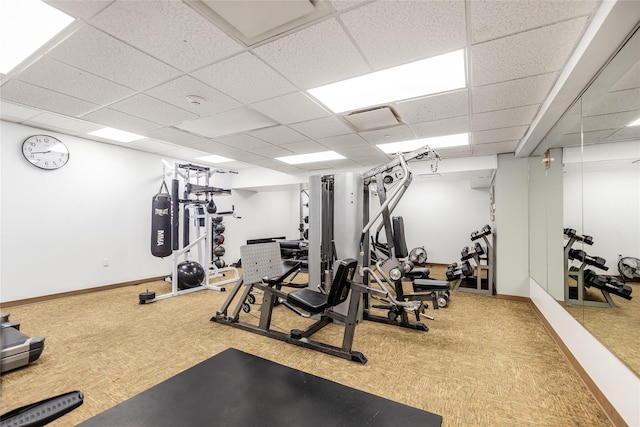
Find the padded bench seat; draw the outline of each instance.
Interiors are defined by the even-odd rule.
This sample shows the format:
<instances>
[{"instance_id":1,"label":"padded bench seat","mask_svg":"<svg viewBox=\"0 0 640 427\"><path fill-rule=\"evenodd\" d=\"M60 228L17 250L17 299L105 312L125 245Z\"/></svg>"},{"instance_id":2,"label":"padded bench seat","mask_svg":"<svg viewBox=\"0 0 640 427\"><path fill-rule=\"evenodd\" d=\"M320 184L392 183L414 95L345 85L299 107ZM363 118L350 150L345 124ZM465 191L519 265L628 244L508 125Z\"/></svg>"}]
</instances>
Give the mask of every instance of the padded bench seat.
<instances>
[{"instance_id":1,"label":"padded bench seat","mask_svg":"<svg viewBox=\"0 0 640 427\"><path fill-rule=\"evenodd\" d=\"M288 294L287 297L288 302L312 314L318 313L322 311L327 307L328 301L328 296L319 292L314 291L307 288L304 288Z\"/></svg>"}]
</instances>

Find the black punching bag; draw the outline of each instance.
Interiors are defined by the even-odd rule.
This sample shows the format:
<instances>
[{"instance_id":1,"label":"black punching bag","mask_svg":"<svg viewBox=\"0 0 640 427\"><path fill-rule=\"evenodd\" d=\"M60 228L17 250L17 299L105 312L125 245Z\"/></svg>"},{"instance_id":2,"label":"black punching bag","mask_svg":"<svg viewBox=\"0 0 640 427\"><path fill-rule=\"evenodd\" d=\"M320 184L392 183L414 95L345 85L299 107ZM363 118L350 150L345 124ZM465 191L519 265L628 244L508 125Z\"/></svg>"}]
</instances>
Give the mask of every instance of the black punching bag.
<instances>
[{"instance_id":1,"label":"black punching bag","mask_svg":"<svg viewBox=\"0 0 640 427\"><path fill-rule=\"evenodd\" d=\"M171 216L171 198L164 180L158 194L155 195L152 200L152 220L151 243L151 252L153 256L160 257L165 257L171 255L172 251Z\"/></svg>"}]
</instances>

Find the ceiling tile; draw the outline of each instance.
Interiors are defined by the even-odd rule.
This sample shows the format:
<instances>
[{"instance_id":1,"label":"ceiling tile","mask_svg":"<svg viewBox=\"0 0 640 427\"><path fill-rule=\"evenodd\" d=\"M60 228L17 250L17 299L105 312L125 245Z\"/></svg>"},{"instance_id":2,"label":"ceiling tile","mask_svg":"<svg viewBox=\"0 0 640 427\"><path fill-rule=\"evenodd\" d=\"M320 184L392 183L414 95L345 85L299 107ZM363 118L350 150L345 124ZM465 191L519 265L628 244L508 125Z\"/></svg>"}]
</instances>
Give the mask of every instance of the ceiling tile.
<instances>
[{"instance_id":1,"label":"ceiling tile","mask_svg":"<svg viewBox=\"0 0 640 427\"><path fill-rule=\"evenodd\" d=\"M599 2L586 0L558 1L523 0L515 1L505 0L507 1L471 1L467 3L469 8L471 35L472 42L476 43L501 37L540 27L580 16L586 16L593 12Z\"/></svg>"},{"instance_id":2,"label":"ceiling tile","mask_svg":"<svg viewBox=\"0 0 640 427\"><path fill-rule=\"evenodd\" d=\"M168 126L198 117L194 114L157 99L144 94L138 94L131 97L113 104L108 108L127 113L131 115Z\"/></svg>"},{"instance_id":3,"label":"ceiling tile","mask_svg":"<svg viewBox=\"0 0 640 427\"><path fill-rule=\"evenodd\" d=\"M312 139L324 138L326 137L353 133L353 130L341 120L333 115L329 117L326 117L290 125L290 127Z\"/></svg>"},{"instance_id":4,"label":"ceiling tile","mask_svg":"<svg viewBox=\"0 0 640 427\"><path fill-rule=\"evenodd\" d=\"M627 140L631 139L640 140L640 126L635 126L631 127L625 127L621 129L613 134L609 135L606 139L609 141L614 141Z\"/></svg>"},{"instance_id":5,"label":"ceiling tile","mask_svg":"<svg viewBox=\"0 0 640 427\"><path fill-rule=\"evenodd\" d=\"M239 151L239 152L233 154L233 159L239 161L252 163L253 161L265 159L265 157L254 153L253 152L243 151Z\"/></svg>"},{"instance_id":6,"label":"ceiling tile","mask_svg":"<svg viewBox=\"0 0 640 427\"><path fill-rule=\"evenodd\" d=\"M471 128L473 131L477 131L521 125L530 124L532 120L539 108L539 104L521 107L475 114L472 116L471 123Z\"/></svg>"},{"instance_id":7,"label":"ceiling tile","mask_svg":"<svg viewBox=\"0 0 640 427\"><path fill-rule=\"evenodd\" d=\"M549 92L559 73L549 73L536 76L499 83L496 84L472 88L472 107L473 113L478 113L542 103Z\"/></svg>"},{"instance_id":8,"label":"ceiling tile","mask_svg":"<svg viewBox=\"0 0 640 427\"><path fill-rule=\"evenodd\" d=\"M160 85L146 91L145 93L155 98L162 100L182 109L187 110L201 117L217 113L239 107L240 103L217 90L187 75ZM205 102L201 104L191 104L186 97L190 95L194 95L204 98Z\"/></svg>"},{"instance_id":9,"label":"ceiling tile","mask_svg":"<svg viewBox=\"0 0 640 427\"><path fill-rule=\"evenodd\" d=\"M298 168L303 170L304 171L313 172L328 171L333 168L328 164L326 163L314 162L310 162L312 163L306 163L294 165Z\"/></svg>"},{"instance_id":10,"label":"ceiling tile","mask_svg":"<svg viewBox=\"0 0 640 427\"><path fill-rule=\"evenodd\" d=\"M17 78L28 83L75 97L96 104L107 104L133 94L132 90L100 77L49 58L43 57L21 73Z\"/></svg>"},{"instance_id":11,"label":"ceiling tile","mask_svg":"<svg viewBox=\"0 0 640 427\"><path fill-rule=\"evenodd\" d=\"M101 124L105 126L111 127L122 130L135 133L144 133L161 127L161 125L115 110L107 108L103 108L84 115L83 114L82 119Z\"/></svg>"},{"instance_id":12,"label":"ceiling tile","mask_svg":"<svg viewBox=\"0 0 640 427\"><path fill-rule=\"evenodd\" d=\"M515 149L519 142L519 140L514 140L510 141L505 141L490 143L475 145L472 146L472 151L474 155L486 155L493 154L510 153L515 151Z\"/></svg>"},{"instance_id":13,"label":"ceiling tile","mask_svg":"<svg viewBox=\"0 0 640 427\"><path fill-rule=\"evenodd\" d=\"M257 166L268 168L276 169L280 169L285 163L282 162L271 158L266 158L264 159L256 160L252 161L253 164ZM295 171L299 173L299 170Z\"/></svg>"},{"instance_id":14,"label":"ceiling tile","mask_svg":"<svg viewBox=\"0 0 640 427\"><path fill-rule=\"evenodd\" d=\"M341 170L339 169L346 170L363 167L363 163L358 162L347 158L348 159L340 159L322 162L331 168Z\"/></svg>"},{"instance_id":15,"label":"ceiling tile","mask_svg":"<svg viewBox=\"0 0 640 427\"><path fill-rule=\"evenodd\" d=\"M583 105L588 105L591 107L582 111L583 118L584 117L619 112L636 110L640 110L640 88L632 89L606 93L607 94L598 94L597 98L591 102L583 102Z\"/></svg>"},{"instance_id":16,"label":"ceiling tile","mask_svg":"<svg viewBox=\"0 0 640 427\"><path fill-rule=\"evenodd\" d=\"M638 118L638 110L634 111L630 111L618 113L601 115L596 116L584 117L582 121L582 127L584 132L589 132L610 129L617 129L625 127L635 119Z\"/></svg>"},{"instance_id":17,"label":"ceiling tile","mask_svg":"<svg viewBox=\"0 0 640 427\"><path fill-rule=\"evenodd\" d=\"M50 127L48 128L54 127L62 133L75 134L85 134L99 129L102 127L96 124L52 113L43 113L25 122L25 124L37 126L44 125Z\"/></svg>"},{"instance_id":18,"label":"ceiling tile","mask_svg":"<svg viewBox=\"0 0 640 427\"><path fill-rule=\"evenodd\" d=\"M300 88L307 89L367 73L371 71L345 32L335 19L329 19L259 47L254 50L256 54L262 58Z\"/></svg>"},{"instance_id":19,"label":"ceiling tile","mask_svg":"<svg viewBox=\"0 0 640 427\"><path fill-rule=\"evenodd\" d=\"M262 148L269 147L272 145L252 136L245 134L230 135L232 136L218 137L214 139L218 142L237 149L244 150L253 151L257 148Z\"/></svg>"},{"instance_id":20,"label":"ceiling tile","mask_svg":"<svg viewBox=\"0 0 640 427\"><path fill-rule=\"evenodd\" d=\"M340 18L366 58L375 70L383 69L464 48L467 42L466 34L465 1L377 1L342 14Z\"/></svg>"},{"instance_id":21,"label":"ceiling tile","mask_svg":"<svg viewBox=\"0 0 640 427\"><path fill-rule=\"evenodd\" d=\"M416 124L409 126L411 128L418 138L425 138L444 135L457 134L469 132L469 116L462 116L453 118Z\"/></svg>"},{"instance_id":22,"label":"ceiling tile","mask_svg":"<svg viewBox=\"0 0 640 427\"><path fill-rule=\"evenodd\" d=\"M318 142L324 146L332 150L355 147L367 146L371 145L363 138L357 134L347 134L345 135L341 135L318 139Z\"/></svg>"},{"instance_id":23,"label":"ceiling tile","mask_svg":"<svg viewBox=\"0 0 640 427\"><path fill-rule=\"evenodd\" d=\"M296 92L291 94L253 104L250 106L253 108L281 123L288 124L310 120L331 115L329 113L304 93L300 92Z\"/></svg>"},{"instance_id":24,"label":"ceiling tile","mask_svg":"<svg viewBox=\"0 0 640 427\"><path fill-rule=\"evenodd\" d=\"M266 128L248 132L251 135L265 141L275 145L280 145L289 143L302 141L307 139L305 136L286 126L280 125Z\"/></svg>"},{"instance_id":25,"label":"ceiling tile","mask_svg":"<svg viewBox=\"0 0 640 427\"><path fill-rule=\"evenodd\" d=\"M203 144L209 141L209 139L205 137L194 135L184 131L169 127L163 127L163 128L152 130L153 131L144 132L144 135L157 140L165 141L184 146L195 148L196 145Z\"/></svg>"},{"instance_id":26,"label":"ceiling tile","mask_svg":"<svg viewBox=\"0 0 640 427\"><path fill-rule=\"evenodd\" d=\"M216 154L224 157L233 158L235 154L242 152L242 150L224 144L209 140L209 141L199 144L194 145L193 148L199 150L204 151L211 154Z\"/></svg>"},{"instance_id":27,"label":"ceiling tile","mask_svg":"<svg viewBox=\"0 0 640 427\"><path fill-rule=\"evenodd\" d=\"M13 121L23 121L38 115L42 111L22 106L7 102L3 100L0 100L0 119L4 120Z\"/></svg>"},{"instance_id":28,"label":"ceiling tile","mask_svg":"<svg viewBox=\"0 0 640 427\"><path fill-rule=\"evenodd\" d=\"M472 71L472 86L478 86L561 70L566 63L586 25L587 17L567 21L507 37L472 46L471 51Z\"/></svg>"},{"instance_id":29,"label":"ceiling tile","mask_svg":"<svg viewBox=\"0 0 640 427\"><path fill-rule=\"evenodd\" d=\"M469 115L469 102L468 89L424 97L396 103L396 109L404 123L411 124L437 120L465 115Z\"/></svg>"},{"instance_id":30,"label":"ceiling tile","mask_svg":"<svg viewBox=\"0 0 640 427\"><path fill-rule=\"evenodd\" d=\"M167 153L175 150L180 148L173 144L146 138L142 140L132 142L127 144L127 147L139 149L144 151L160 153Z\"/></svg>"},{"instance_id":31,"label":"ceiling tile","mask_svg":"<svg viewBox=\"0 0 640 427\"><path fill-rule=\"evenodd\" d=\"M342 148L335 151L339 152L338 153L350 159L354 160L366 158L367 159L376 159L380 161L380 163L388 161L388 156L376 147L374 146L363 146L361 147Z\"/></svg>"},{"instance_id":32,"label":"ceiling tile","mask_svg":"<svg viewBox=\"0 0 640 427\"><path fill-rule=\"evenodd\" d=\"M458 146L456 147L438 148L437 151L439 155L443 158L447 158L464 157L470 156L472 154L470 146Z\"/></svg>"},{"instance_id":33,"label":"ceiling tile","mask_svg":"<svg viewBox=\"0 0 640 427\"><path fill-rule=\"evenodd\" d=\"M182 159L190 161L194 161L198 157L207 156L209 153L204 152L188 148L176 147L176 149L165 152L169 156L175 157L179 159Z\"/></svg>"},{"instance_id":34,"label":"ceiling tile","mask_svg":"<svg viewBox=\"0 0 640 427\"><path fill-rule=\"evenodd\" d=\"M274 121L258 112L248 108L238 108L213 115L207 116L184 122L175 125L175 127L182 129L201 135L213 138L222 136L275 125Z\"/></svg>"},{"instance_id":35,"label":"ceiling tile","mask_svg":"<svg viewBox=\"0 0 640 427\"><path fill-rule=\"evenodd\" d=\"M296 154L304 154L320 152L327 151L326 147L323 146L314 141L307 140L307 141L298 142L289 144L285 144L280 146L282 148L290 151Z\"/></svg>"},{"instance_id":36,"label":"ceiling tile","mask_svg":"<svg viewBox=\"0 0 640 427\"><path fill-rule=\"evenodd\" d=\"M64 115L73 116L79 116L98 107L97 105L57 92L36 86L17 80L12 80L2 86L2 97L4 100L13 101L24 105L41 109L47 111L57 112Z\"/></svg>"},{"instance_id":37,"label":"ceiling tile","mask_svg":"<svg viewBox=\"0 0 640 427\"><path fill-rule=\"evenodd\" d=\"M515 140L519 140L525 133L529 126L516 126L512 127L473 132L472 135L472 142L475 144L479 144Z\"/></svg>"},{"instance_id":38,"label":"ceiling tile","mask_svg":"<svg viewBox=\"0 0 640 427\"><path fill-rule=\"evenodd\" d=\"M181 73L179 71L128 45L92 27L85 26L51 50L47 55L58 60L133 89L144 90L176 77Z\"/></svg>"},{"instance_id":39,"label":"ceiling tile","mask_svg":"<svg viewBox=\"0 0 640 427\"><path fill-rule=\"evenodd\" d=\"M244 103L251 103L278 96L298 90L297 88L249 52L246 52L199 70L190 75L236 99Z\"/></svg>"},{"instance_id":40,"label":"ceiling tile","mask_svg":"<svg viewBox=\"0 0 640 427\"><path fill-rule=\"evenodd\" d=\"M616 84L611 87L611 91L618 91L628 89L636 88L640 87L640 60L632 67L620 78Z\"/></svg>"},{"instance_id":41,"label":"ceiling tile","mask_svg":"<svg viewBox=\"0 0 640 427\"><path fill-rule=\"evenodd\" d=\"M47 3L70 16L78 19L87 20L94 16L112 2L112 0L93 0L89 1L85 0L43 0Z\"/></svg>"},{"instance_id":42,"label":"ceiling tile","mask_svg":"<svg viewBox=\"0 0 640 427\"><path fill-rule=\"evenodd\" d=\"M369 0L331 0L331 3L334 8L338 11L344 11L344 10L359 6L362 4L365 4L369 2Z\"/></svg>"},{"instance_id":43,"label":"ceiling tile","mask_svg":"<svg viewBox=\"0 0 640 427\"><path fill-rule=\"evenodd\" d=\"M415 139L416 137L409 126L403 125L405 126L398 126L390 128L364 132L360 132L359 135L372 144L378 144L402 141Z\"/></svg>"},{"instance_id":44,"label":"ceiling tile","mask_svg":"<svg viewBox=\"0 0 640 427\"><path fill-rule=\"evenodd\" d=\"M253 149L251 151L259 155L267 158L271 158L288 156L296 154L279 146L271 146Z\"/></svg>"},{"instance_id":45,"label":"ceiling tile","mask_svg":"<svg viewBox=\"0 0 640 427\"><path fill-rule=\"evenodd\" d=\"M194 10L181 1L166 1L154 0L151 7L144 1L119 1L114 3L91 20L91 24L120 39L183 71L191 71L242 50L243 46L231 38Z\"/></svg>"}]
</instances>

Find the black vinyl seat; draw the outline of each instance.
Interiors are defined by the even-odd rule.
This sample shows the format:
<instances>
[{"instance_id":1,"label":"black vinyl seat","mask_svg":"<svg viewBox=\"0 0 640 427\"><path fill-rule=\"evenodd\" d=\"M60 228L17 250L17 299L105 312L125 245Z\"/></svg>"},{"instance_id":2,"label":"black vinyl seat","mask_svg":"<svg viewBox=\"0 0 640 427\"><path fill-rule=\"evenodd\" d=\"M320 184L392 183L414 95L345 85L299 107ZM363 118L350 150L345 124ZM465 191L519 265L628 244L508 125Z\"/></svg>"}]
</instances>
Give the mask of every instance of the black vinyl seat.
<instances>
[{"instance_id":1,"label":"black vinyl seat","mask_svg":"<svg viewBox=\"0 0 640 427\"><path fill-rule=\"evenodd\" d=\"M343 302L347 299L350 288L350 284L357 266L357 262L354 258L336 261L336 271L329 294L325 294L306 288L290 292L287 296L287 302L312 314L316 314L321 312L328 308L335 306Z\"/></svg>"}]
</instances>

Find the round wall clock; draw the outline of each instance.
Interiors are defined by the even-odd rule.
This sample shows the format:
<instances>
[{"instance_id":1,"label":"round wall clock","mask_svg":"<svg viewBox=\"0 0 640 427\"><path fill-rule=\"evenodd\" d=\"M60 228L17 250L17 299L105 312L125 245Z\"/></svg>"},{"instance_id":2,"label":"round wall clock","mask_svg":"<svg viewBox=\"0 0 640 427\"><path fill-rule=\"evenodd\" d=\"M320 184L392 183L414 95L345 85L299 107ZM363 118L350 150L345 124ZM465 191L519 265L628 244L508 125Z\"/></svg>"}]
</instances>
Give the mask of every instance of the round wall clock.
<instances>
[{"instance_id":1,"label":"round wall clock","mask_svg":"<svg viewBox=\"0 0 640 427\"><path fill-rule=\"evenodd\" d=\"M69 151L65 144L55 137L47 135L34 135L29 137L23 142L22 151L25 158L32 164L42 169L51 170L60 168L68 162L69 158Z\"/></svg>"}]
</instances>

